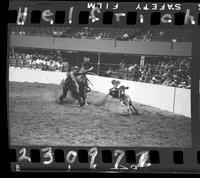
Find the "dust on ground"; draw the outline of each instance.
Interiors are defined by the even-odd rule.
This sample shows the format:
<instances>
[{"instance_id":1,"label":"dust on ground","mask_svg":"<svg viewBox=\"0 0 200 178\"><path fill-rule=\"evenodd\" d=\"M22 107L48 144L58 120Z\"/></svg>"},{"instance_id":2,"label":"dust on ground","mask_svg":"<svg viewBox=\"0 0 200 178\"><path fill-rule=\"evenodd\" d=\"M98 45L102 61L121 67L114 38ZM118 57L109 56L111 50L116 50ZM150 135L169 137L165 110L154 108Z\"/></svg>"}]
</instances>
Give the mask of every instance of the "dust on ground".
<instances>
[{"instance_id":1,"label":"dust on ground","mask_svg":"<svg viewBox=\"0 0 200 178\"><path fill-rule=\"evenodd\" d=\"M189 147L192 145L191 140L191 119L180 115L175 115L167 111L163 111L149 106L142 105L138 103L134 103L140 114L131 116L127 115L122 115L122 111L118 100L111 97L105 97L106 95L95 91L89 92L87 102L89 103L83 107L79 107L78 103L71 98L69 94L62 105L58 104L58 98L62 91L61 86L50 84L9 82L9 113L10 139L11 145L19 145L28 146L32 145L49 146L115 146L148 147Z\"/></svg>"}]
</instances>

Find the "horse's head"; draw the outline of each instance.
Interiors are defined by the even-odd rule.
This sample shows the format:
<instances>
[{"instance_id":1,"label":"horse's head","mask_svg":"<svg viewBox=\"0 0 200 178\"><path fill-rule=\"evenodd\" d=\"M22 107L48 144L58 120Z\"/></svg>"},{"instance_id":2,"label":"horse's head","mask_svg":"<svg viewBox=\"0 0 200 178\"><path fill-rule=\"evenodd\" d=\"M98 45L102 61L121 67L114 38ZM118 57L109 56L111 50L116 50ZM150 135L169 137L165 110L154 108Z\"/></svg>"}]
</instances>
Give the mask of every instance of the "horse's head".
<instances>
[{"instance_id":1,"label":"horse's head","mask_svg":"<svg viewBox=\"0 0 200 178\"><path fill-rule=\"evenodd\" d=\"M81 67L80 71L79 69L79 73L83 73L87 71L84 67Z\"/></svg>"}]
</instances>

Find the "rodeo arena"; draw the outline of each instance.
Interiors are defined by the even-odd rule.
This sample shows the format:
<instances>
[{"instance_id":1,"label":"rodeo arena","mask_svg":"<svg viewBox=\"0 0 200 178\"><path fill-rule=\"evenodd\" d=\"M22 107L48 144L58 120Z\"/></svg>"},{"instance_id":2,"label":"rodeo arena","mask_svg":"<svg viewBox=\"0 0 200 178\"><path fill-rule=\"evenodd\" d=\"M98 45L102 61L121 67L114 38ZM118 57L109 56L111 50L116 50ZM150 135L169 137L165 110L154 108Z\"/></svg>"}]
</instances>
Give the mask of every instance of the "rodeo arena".
<instances>
[{"instance_id":1,"label":"rodeo arena","mask_svg":"<svg viewBox=\"0 0 200 178\"><path fill-rule=\"evenodd\" d=\"M145 147L192 147L191 128L191 86L192 34L189 29L148 28L103 28L81 27L77 28L59 27L35 27L10 27L9 38L9 83L9 128L11 145L29 146L33 145L44 146L102 146Z\"/></svg>"}]
</instances>

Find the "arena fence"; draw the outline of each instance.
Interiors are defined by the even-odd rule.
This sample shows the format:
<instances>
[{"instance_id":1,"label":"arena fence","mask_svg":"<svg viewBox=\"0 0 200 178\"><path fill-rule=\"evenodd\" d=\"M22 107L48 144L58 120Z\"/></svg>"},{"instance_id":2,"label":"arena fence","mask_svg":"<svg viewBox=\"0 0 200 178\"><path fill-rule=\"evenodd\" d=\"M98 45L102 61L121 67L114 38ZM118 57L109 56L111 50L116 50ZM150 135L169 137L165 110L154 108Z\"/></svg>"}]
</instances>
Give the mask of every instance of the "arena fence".
<instances>
[{"instance_id":1,"label":"arena fence","mask_svg":"<svg viewBox=\"0 0 200 178\"><path fill-rule=\"evenodd\" d=\"M119 79L122 85L129 86L129 88L127 91L133 101L146 105L152 106L158 108L162 110L166 110L174 113L183 115L191 118L191 90L189 89L179 88L160 85L151 84L131 81ZM19 68L9 67L9 81L22 82L36 82L43 83L60 84L62 80L66 77L66 74L67 73L36 70L27 69L23 68ZM91 82L90 86L93 90L101 92L107 94L109 90L112 86L111 82L114 78L103 77L92 75L88 75L88 77Z\"/></svg>"}]
</instances>

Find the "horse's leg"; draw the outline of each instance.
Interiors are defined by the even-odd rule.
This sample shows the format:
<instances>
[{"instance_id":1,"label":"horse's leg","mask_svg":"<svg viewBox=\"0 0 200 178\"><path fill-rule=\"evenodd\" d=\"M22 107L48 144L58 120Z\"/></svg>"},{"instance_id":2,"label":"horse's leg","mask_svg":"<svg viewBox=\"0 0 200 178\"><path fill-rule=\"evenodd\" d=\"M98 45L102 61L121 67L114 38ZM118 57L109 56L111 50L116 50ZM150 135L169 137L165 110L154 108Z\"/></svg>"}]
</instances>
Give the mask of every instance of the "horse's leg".
<instances>
[{"instance_id":1,"label":"horse's leg","mask_svg":"<svg viewBox=\"0 0 200 178\"><path fill-rule=\"evenodd\" d=\"M81 100L83 106L84 105L86 104L85 101L86 98L84 94L86 91L86 87L83 87L80 83L79 86L79 94L78 95L80 98L79 104Z\"/></svg>"},{"instance_id":2,"label":"horse's leg","mask_svg":"<svg viewBox=\"0 0 200 178\"><path fill-rule=\"evenodd\" d=\"M87 105L88 105L86 101L87 93L87 89L88 88L84 87L82 95L84 103Z\"/></svg>"},{"instance_id":3,"label":"horse's leg","mask_svg":"<svg viewBox=\"0 0 200 178\"><path fill-rule=\"evenodd\" d=\"M85 104L85 103L80 96L77 96L77 99L81 107Z\"/></svg>"},{"instance_id":4,"label":"horse's leg","mask_svg":"<svg viewBox=\"0 0 200 178\"><path fill-rule=\"evenodd\" d=\"M79 101L77 102L80 104L81 108L85 103L82 98L80 94L80 92L76 91L74 91L75 98ZM79 89L79 91L80 91L80 90Z\"/></svg>"},{"instance_id":5,"label":"horse's leg","mask_svg":"<svg viewBox=\"0 0 200 178\"><path fill-rule=\"evenodd\" d=\"M68 89L68 87L63 86L63 94L59 97L60 103L62 103L64 98L66 97Z\"/></svg>"}]
</instances>

